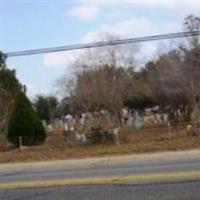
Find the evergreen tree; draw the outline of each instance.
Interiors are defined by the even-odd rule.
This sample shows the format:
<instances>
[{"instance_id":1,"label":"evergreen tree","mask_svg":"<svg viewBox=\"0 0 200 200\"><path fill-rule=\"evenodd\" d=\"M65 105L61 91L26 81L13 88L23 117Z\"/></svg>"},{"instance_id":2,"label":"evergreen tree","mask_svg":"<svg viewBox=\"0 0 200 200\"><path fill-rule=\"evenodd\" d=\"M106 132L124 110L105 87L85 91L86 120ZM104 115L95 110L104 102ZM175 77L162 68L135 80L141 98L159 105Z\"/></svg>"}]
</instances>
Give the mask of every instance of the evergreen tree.
<instances>
[{"instance_id":1,"label":"evergreen tree","mask_svg":"<svg viewBox=\"0 0 200 200\"><path fill-rule=\"evenodd\" d=\"M15 96L20 89L21 87L21 85L17 79L15 74L15 70L11 70L6 67L5 59L5 55L2 54L2 52L0 52L0 134L2 133L6 133L7 129L7 124L10 114L12 110L13 105Z\"/></svg>"},{"instance_id":2,"label":"evergreen tree","mask_svg":"<svg viewBox=\"0 0 200 200\"><path fill-rule=\"evenodd\" d=\"M1 51L0 52L0 68L4 68L6 66L5 63L5 57Z\"/></svg>"},{"instance_id":3,"label":"evergreen tree","mask_svg":"<svg viewBox=\"0 0 200 200\"><path fill-rule=\"evenodd\" d=\"M42 120L46 120L48 123L53 119L55 118L57 113L55 112L58 110L56 110L58 103L58 101L56 97L52 96L44 97L46 96L38 95L34 101L34 105L36 109L36 111L39 116Z\"/></svg>"},{"instance_id":4,"label":"evergreen tree","mask_svg":"<svg viewBox=\"0 0 200 200\"><path fill-rule=\"evenodd\" d=\"M22 140L22 144L28 146L35 145L43 143L46 137L46 135L45 130L41 121L36 113L33 108L32 105L26 96L21 90L16 96L15 102L12 114L9 121L7 137L9 141L13 143L14 145L19 146L19 138L20 136Z\"/></svg>"}]
</instances>

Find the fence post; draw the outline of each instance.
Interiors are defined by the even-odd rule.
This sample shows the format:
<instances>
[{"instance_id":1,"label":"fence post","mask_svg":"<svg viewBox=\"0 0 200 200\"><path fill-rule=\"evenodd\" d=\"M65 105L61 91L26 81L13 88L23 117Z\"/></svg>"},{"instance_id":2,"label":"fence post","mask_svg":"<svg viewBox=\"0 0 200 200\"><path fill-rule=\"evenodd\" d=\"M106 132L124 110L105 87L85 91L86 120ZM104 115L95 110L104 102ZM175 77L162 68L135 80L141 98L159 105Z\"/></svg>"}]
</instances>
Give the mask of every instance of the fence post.
<instances>
[{"instance_id":1,"label":"fence post","mask_svg":"<svg viewBox=\"0 0 200 200\"><path fill-rule=\"evenodd\" d=\"M22 138L23 137L19 136L19 148L22 149L22 144L23 146L22 142Z\"/></svg>"}]
</instances>

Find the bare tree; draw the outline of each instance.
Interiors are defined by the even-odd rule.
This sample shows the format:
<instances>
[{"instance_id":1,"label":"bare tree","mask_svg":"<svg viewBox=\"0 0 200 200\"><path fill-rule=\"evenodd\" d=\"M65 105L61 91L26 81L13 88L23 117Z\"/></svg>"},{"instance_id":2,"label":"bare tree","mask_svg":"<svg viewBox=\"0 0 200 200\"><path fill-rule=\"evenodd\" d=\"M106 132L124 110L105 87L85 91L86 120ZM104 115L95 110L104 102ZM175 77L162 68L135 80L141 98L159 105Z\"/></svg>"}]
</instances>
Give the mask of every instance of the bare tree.
<instances>
[{"instance_id":1,"label":"bare tree","mask_svg":"<svg viewBox=\"0 0 200 200\"><path fill-rule=\"evenodd\" d=\"M89 70L80 74L77 81L77 85L75 89L75 96L80 105L87 111L93 111L102 109L106 109L110 111L119 121L120 119L120 115L124 100L127 96L130 84L130 80L129 80L125 70L122 68L114 68L107 65L99 69L95 70Z\"/></svg>"},{"instance_id":2,"label":"bare tree","mask_svg":"<svg viewBox=\"0 0 200 200\"><path fill-rule=\"evenodd\" d=\"M119 67L127 67L125 68L131 67L135 67L136 63L136 59L135 56L136 54L139 50L139 45L131 44L125 44L121 45L115 45L100 47L87 49L81 54L79 56L74 64L78 67L82 69L94 68L98 68L101 66L110 65L108 66ZM96 42L100 41L104 41L104 42L116 40L121 38L119 36L108 33L100 33Z\"/></svg>"},{"instance_id":3,"label":"bare tree","mask_svg":"<svg viewBox=\"0 0 200 200\"><path fill-rule=\"evenodd\" d=\"M200 17L194 15L190 15L185 18L183 26L184 26L184 30L189 32L196 31L200 31ZM188 39L188 40L190 47L194 47L193 48L198 46L200 43L200 35L195 35L197 36L193 36L189 38Z\"/></svg>"},{"instance_id":4,"label":"bare tree","mask_svg":"<svg viewBox=\"0 0 200 200\"><path fill-rule=\"evenodd\" d=\"M187 93L188 91L188 96L190 96L192 108L192 116L193 122L199 126L200 126L200 36L194 36L188 39L188 46L186 47L182 47L182 50L184 54L185 58L185 63L184 68L185 76L187 80L187 84L188 88ZM184 26L185 30L190 31L200 31L200 17L198 17L193 15L189 15L189 16L185 18ZM199 128L195 130L200 136L200 128Z\"/></svg>"},{"instance_id":5,"label":"bare tree","mask_svg":"<svg viewBox=\"0 0 200 200\"><path fill-rule=\"evenodd\" d=\"M128 92L129 86L129 79L127 74L129 68L134 68L136 62L135 55L138 50L138 46L132 45L116 45L114 46L100 47L92 49L89 49L80 54L76 61L75 60L74 66L77 67L76 76L72 78L74 79L73 84L69 84L69 81L64 77L61 81L65 88L64 94L68 93L72 100L73 104L76 108L78 107L86 111L92 111L97 110L102 108L107 109L118 119L120 119L121 110L123 106L123 102ZM100 41L107 41L114 40L119 38L118 36L114 36L108 33L100 34Z\"/></svg>"}]
</instances>

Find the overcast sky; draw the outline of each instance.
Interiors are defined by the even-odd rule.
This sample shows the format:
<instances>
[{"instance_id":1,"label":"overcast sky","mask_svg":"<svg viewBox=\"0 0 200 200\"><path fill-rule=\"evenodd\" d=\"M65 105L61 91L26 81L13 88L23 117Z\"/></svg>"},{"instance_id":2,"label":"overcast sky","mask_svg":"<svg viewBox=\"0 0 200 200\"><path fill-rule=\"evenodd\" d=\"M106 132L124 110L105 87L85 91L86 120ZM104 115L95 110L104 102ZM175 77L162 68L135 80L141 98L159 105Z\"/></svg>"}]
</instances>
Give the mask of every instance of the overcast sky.
<instances>
[{"instance_id":1,"label":"overcast sky","mask_svg":"<svg viewBox=\"0 0 200 200\"><path fill-rule=\"evenodd\" d=\"M0 0L0 50L5 52L50 47L89 42L96 40L98 36L99 32L110 32L121 36L122 38L160 34L182 31L182 25L184 17L190 14L200 15L200 1L140 1L98 1L89 1L39 0ZM68 70L70 76L70 64L73 59L72 53L59 53L11 58L7 61L9 68L16 69L19 80L28 87L28 95L32 97L36 94L41 93L47 94L53 91L56 79L62 74ZM146 54L148 50L151 51L157 48L156 43L152 43L145 46L140 54Z\"/></svg>"}]
</instances>

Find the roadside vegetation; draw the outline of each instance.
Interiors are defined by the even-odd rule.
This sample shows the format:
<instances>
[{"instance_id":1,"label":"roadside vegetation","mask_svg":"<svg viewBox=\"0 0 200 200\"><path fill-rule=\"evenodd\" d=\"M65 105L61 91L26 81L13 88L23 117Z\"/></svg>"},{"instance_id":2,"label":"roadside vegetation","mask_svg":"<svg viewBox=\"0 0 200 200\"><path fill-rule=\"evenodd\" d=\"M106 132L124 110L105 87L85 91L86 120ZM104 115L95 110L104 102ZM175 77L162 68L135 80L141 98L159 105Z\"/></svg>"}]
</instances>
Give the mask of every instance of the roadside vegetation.
<instances>
[{"instance_id":1,"label":"roadside vegetation","mask_svg":"<svg viewBox=\"0 0 200 200\"><path fill-rule=\"evenodd\" d=\"M151 129L147 128L142 130L134 130L131 128L124 128L121 130L123 134L121 134L120 144L116 146L115 144L107 142L106 143L92 144L89 145L85 144L81 145L73 140L73 138L66 140L62 134L53 134L47 138L44 144L38 146L34 146L24 149L11 149L8 151L5 144L1 146L0 153L0 163L23 162L43 161L54 160L70 159L83 158L94 157L122 155L144 153L156 152L173 151L188 150L200 148L200 139L195 136L191 134L186 133L181 127L175 132L171 133L170 134L168 128L155 128Z\"/></svg>"}]
</instances>

